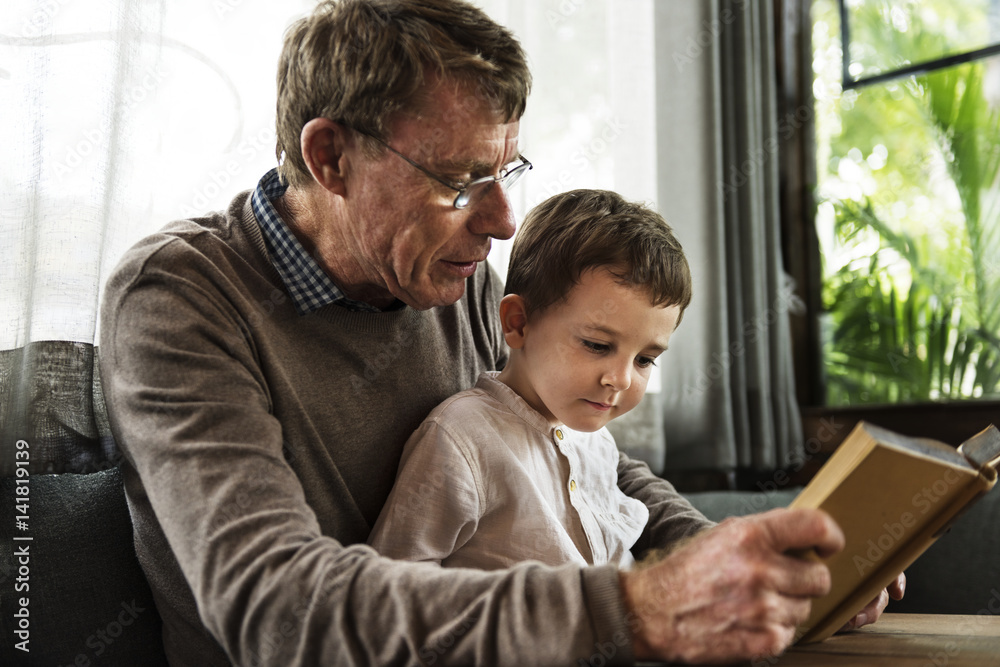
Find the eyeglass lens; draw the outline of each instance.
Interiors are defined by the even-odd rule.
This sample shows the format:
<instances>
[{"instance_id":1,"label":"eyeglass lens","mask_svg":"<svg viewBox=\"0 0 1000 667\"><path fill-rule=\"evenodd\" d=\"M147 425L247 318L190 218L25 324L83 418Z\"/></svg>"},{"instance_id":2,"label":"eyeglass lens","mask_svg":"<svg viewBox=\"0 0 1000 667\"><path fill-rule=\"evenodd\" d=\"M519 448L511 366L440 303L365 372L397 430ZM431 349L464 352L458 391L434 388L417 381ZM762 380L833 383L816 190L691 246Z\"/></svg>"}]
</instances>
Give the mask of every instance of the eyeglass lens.
<instances>
[{"instance_id":1,"label":"eyeglass lens","mask_svg":"<svg viewBox=\"0 0 1000 667\"><path fill-rule=\"evenodd\" d=\"M495 183L500 183L504 190L508 190L532 166L529 162L525 161L515 167L499 178L487 177L474 181L465 187L456 197L454 204L456 208L462 209L478 203Z\"/></svg>"}]
</instances>

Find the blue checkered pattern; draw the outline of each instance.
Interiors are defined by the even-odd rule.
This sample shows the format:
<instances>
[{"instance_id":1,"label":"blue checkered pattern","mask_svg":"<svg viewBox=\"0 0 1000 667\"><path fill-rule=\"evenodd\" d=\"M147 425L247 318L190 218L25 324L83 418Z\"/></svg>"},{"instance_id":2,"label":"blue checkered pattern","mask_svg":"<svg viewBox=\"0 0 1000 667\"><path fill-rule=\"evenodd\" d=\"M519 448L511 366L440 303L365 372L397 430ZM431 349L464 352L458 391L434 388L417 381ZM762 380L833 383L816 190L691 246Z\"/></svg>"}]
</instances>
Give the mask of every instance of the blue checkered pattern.
<instances>
[{"instance_id":1,"label":"blue checkered pattern","mask_svg":"<svg viewBox=\"0 0 1000 667\"><path fill-rule=\"evenodd\" d=\"M348 299L298 241L278 214L271 201L284 194L288 186L281 183L276 167L262 177L252 195L252 208L261 228L264 240L272 260L300 314L306 314L333 302L350 309L378 312L377 308L364 303Z\"/></svg>"}]
</instances>

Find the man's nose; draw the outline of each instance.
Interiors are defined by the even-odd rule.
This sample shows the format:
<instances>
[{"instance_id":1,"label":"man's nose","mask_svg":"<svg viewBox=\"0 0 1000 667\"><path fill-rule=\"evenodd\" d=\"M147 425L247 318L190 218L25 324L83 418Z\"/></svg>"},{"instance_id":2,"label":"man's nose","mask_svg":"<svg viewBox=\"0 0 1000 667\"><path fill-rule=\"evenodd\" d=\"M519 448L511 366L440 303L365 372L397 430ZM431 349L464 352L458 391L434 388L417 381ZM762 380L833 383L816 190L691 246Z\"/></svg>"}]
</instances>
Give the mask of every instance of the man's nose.
<instances>
[{"instance_id":1,"label":"man's nose","mask_svg":"<svg viewBox=\"0 0 1000 667\"><path fill-rule=\"evenodd\" d=\"M484 235L503 240L513 237L516 230L516 224L510 201L505 188L495 183L488 187L488 191L473 207L469 221L469 228L472 233L479 235Z\"/></svg>"}]
</instances>

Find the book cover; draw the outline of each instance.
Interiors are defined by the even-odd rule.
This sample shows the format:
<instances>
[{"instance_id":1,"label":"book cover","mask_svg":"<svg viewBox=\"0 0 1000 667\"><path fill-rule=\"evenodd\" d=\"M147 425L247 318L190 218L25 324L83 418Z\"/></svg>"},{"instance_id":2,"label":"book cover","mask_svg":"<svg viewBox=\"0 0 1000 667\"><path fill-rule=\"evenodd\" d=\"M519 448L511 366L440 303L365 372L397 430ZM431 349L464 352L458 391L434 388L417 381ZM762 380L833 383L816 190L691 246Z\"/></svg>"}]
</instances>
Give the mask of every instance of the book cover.
<instances>
[{"instance_id":1,"label":"book cover","mask_svg":"<svg viewBox=\"0 0 1000 667\"><path fill-rule=\"evenodd\" d=\"M945 532L954 520L996 483L1000 457L1000 432L992 425L957 448L929 439L907 437L861 421L791 504L790 508L818 508L828 512L846 534L846 549L824 561L831 571L832 588L829 594L813 601L810 618L799 630L801 644L821 640L833 635Z\"/></svg>"}]
</instances>

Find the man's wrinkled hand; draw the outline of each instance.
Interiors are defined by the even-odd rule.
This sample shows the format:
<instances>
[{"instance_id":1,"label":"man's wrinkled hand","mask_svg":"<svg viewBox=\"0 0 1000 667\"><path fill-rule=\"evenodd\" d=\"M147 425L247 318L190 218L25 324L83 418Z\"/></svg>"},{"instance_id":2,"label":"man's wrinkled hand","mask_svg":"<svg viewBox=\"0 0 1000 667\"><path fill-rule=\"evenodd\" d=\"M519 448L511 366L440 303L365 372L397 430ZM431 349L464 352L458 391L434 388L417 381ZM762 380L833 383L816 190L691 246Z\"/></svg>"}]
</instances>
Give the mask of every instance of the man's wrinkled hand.
<instances>
[{"instance_id":1,"label":"man's wrinkled hand","mask_svg":"<svg viewBox=\"0 0 1000 667\"><path fill-rule=\"evenodd\" d=\"M794 640L796 627L808 619L811 598L826 594L830 588L829 568L818 561L794 557L790 552L813 549L823 558L842 550L845 536L835 522L822 511L780 509L757 515L729 519L691 540L653 565L622 573L623 590L629 610L636 658L697 663L746 660L759 655L779 655Z\"/></svg>"}]
</instances>

